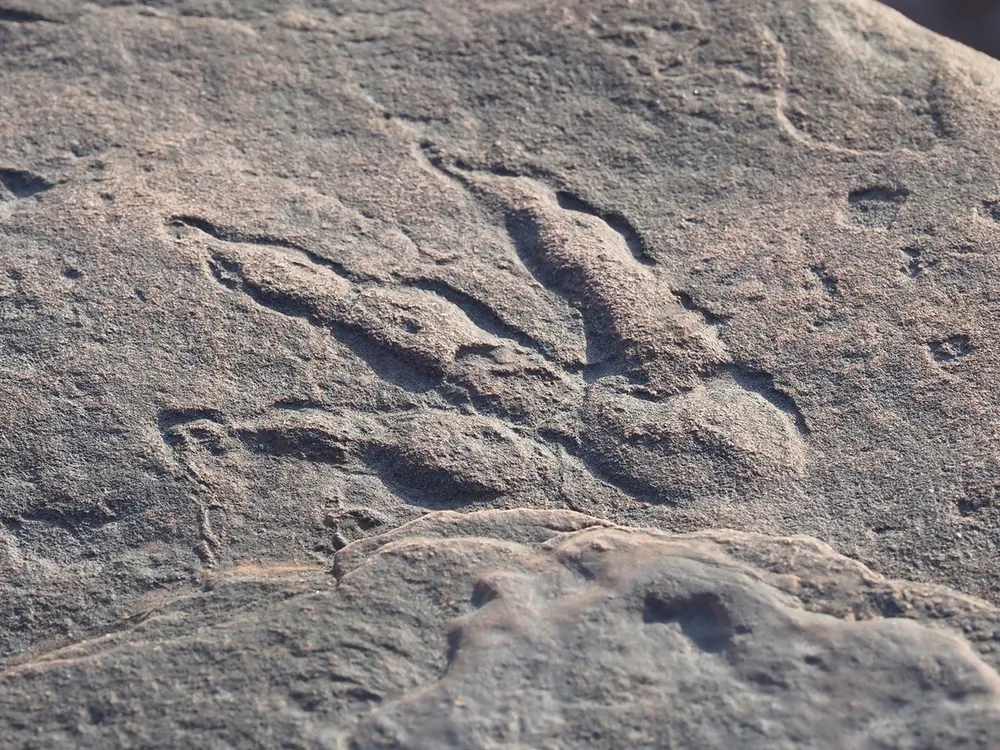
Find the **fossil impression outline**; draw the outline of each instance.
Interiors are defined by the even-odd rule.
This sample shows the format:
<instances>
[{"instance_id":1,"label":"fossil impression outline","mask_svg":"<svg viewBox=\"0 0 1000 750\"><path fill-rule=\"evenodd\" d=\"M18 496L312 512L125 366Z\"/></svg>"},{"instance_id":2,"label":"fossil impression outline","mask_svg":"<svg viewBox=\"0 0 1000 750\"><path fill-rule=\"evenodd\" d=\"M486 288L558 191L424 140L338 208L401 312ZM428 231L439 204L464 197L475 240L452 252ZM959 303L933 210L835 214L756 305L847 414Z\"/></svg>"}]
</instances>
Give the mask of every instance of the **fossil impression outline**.
<instances>
[{"instance_id":1,"label":"fossil impression outline","mask_svg":"<svg viewBox=\"0 0 1000 750\"><path fill-rule=\"evenodd\" d=\"M318 404L272 407L253 419L230 424L219 409L194 411L191 419L171 419L164 437L195 480L202 481L193 455L223 453L237 446L253 453L330 464L346 472L374 475L407 503L431 508L540 492L560 497L568 470L642 502L687 503L706 489L735 496L752 491L756 482L799 476L804 471L806 423L795 402L767 375L734 362L712 322L685 304L684 294L673 291L646 253L640 237L622 217L601 213L578 198L535 179L452 165L427 143L417 156L445 189L470 198L507 230L515 261L583 318L587 362L581 367L566 366L531 334L504 323L485 300L475 299L438 279L409 277L388 282L359 275L336 260L279 237L254 234L191 215L173 215L166 220L175 233L191 237L201 246L211 277L222 286L282 316L303 319L346 346L386 382L407 392L414 408L376 413L326 408Z\"/></svg>"}]
</instances>

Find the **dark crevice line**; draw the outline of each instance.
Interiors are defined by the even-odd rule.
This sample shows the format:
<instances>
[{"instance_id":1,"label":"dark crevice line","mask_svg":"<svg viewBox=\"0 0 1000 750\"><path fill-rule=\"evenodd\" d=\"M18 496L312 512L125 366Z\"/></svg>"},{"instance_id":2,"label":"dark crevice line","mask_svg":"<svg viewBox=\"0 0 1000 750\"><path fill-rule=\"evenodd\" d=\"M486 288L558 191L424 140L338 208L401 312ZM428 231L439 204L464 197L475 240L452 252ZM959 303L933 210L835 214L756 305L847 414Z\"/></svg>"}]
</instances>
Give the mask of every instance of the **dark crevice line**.
<instances>
[{"instance_id":1,"label":"dark crevice line","mask_svg":"<svg viewBox=\"0 0 1000 750\"><path fill-rule=\"evenodd\" d=\"M349 446L346 442L328 434L321 428L274 426L273 427L241 428L235 430L235 435L250 452L277 458L289 457L305 460L312 462L341 466L348 464L350 456Z\"/></svg>"},{"instance_id":2,"label":"dark crevice line","mask_svg":"<svg viewBox=\"0 0 1000 750\"><path fill-rule=\"evenodd\" d=\"M455 353L455 360L476 356L481 357L490 357L499 347L493 344L486 343L484 344L463 344L458 346Z\"/></svg>"},{"instance_id":3,"label":"dark crevice line","mask_svg":"<svg viewBox=\"0 0 1000 750\"><path fill-rule=\"evenodd\" d=\"M792 396L775 384L773 375L768 373L751 369L740 365L732 364L721 368L722 372L728 373L739 386L748 391L759 395L785 414L793 423L800 434L808 435L810 430L803 414Z\"/></svg>"},{"instance_id":4,"label":"dark crevice line","mask_svg":"<svg viewBox=\"0 0 1000 750\"><path fill-rule=\"evenodd\" d=\"M601 210L578 196L565 191L557 191L556 196L559 205L561 209L591 215L601 220L615 232L620 235L636 261L644 265L651 266L656 264L649 254L647 244L642 236L625 216L618 212Z\"/></svg>"},{"instance_id":5,"label":"dark crevice line","mask_svg":"<svg viewBox=\"0 0 1000 750\"><path fill-rule=\"evenodd\" d=\"M36 12L12 9L4 8L0 8L0 22L21 23L30 23L43 22L56 23L56 21Z\"/></svg>"},{"instance_id":6,"label":"dark crevice line","mask_svg":"<svg viewBox=\"0 0 1000 750\"><path fill-rule=\"evenodd\" d=\"M420 394L432 390L436 385L433 378L408 362L370 340L365 331L319 318L308 305L290 298L276 296L243 281L240 267L232 261L213 254L210 265L214 278L226 288L244 293L261 306L288 317L303 319L309 324L327 331L338 341L366 362L379 377L413 394Z\"/></svg>"},{"instance_id":7,"label":"dark crevice line","mask_svg":"<svg viewBox=\"0 0 1000 750\"><path fill-rule=\"evenodd\" d=\"M553 359L553 354L548 347L505 321L485 303L439 279L416 279L404 281L403 285L438 295L460 309L475 325L494 336L511 340L540 354L547 359ZM279 237L251 234L229 228L221 227L201 218L183 215L171 217L170 222L183 225L200 231L219 241L261 245L299 252L310 262L331 270L344 279L356 284L365 284L370 280L361 278L349 270L342 264L319 255L298 244Z\"/></svg>"},{"instance_id":8,"label":"dark crevice line","mask_svg":"<svg viewBox=\"0 0 1000 750\"><path fill-rule=\"evenodd\" d=\"M570 308L579 312L582 316L586 349L586 368L596 367L615 362L618 358L618 342L610 332L613 328L608 315L599 308L585 307L574 297L571 278L562 278L546 268L540 257L542 253L538 227L531 216L523 212L510 214L506 217L505 228L522 265L542 287L561 298Z\"/></svg>"},{"instance_id":9,"label":"dark crevice line","mask_svg":"<svg viewBox=\"0 0 1000 750\"><path fill-rule=\"evenodd\" d=\"M362 283L366 281L338 262L320 255L295 242L276 236L247 233L236 229L218 226L207 220L189 215L179 215L168 218L168 223L175 225L182 225L199 231L219 241L233 243L250 244L278 248L285 251L293 251L302 255L310 262L330 270L346 280L356 283Z\"/></svg>"},{"instance_id":10,"label":"dark crevice line","mask_svg":"<svg viewBox=\"0 0 1000 750\"><path fill-rule=\"evenodd\" d=\"M404 285L438 295L457 307L479 328L496 337L511 340L522 346L533 350L549 360L554 359L554 352L547 346L516 327L506 322L487 304L439 279L418 279L406 281Z\"/></svg>"},{"instance_id":11,"label":"dark crevice line","mask_svg":"<svg viewBox=\"0 0 1000 750\"><path fill-rule=\"evenodd\" d=\"M636 261L644 265L651 266L657 264L650 254L647 242L624 215L617 211L602 210L579 196L561 187L553 188L551 184L563 182L553 175L535 170L518 171L502 165L473 165L461 160L456 161L455 168L449 167L442 156L436 150L433 144L427 141L421 143L421 152L429 164L446 176L458 182L468 189L470 186L462 171L472 171L485 172L501 177L519 177L532 179L538 181L554 190L558 205L564 210L588 214L601 220L615 232L620 235Z\"/></svg>"},{"instance_id":12,"label":"dark crevice line","mask_svg":"<svg viewBox=\"0 0 1000 750\"><path fill-rule=\"evenodd\" d=\"M413 468L404 458L403 453L393 446L373 442L364 448L360 460L382 483L392 493L409 505L430 510L458 510L473 503L490 503L503 497L503 492L460 482L453 484L448 483L444 476L435 477L432 471L429 475L414 475Z\"/></svg>"},{"instance_id":13,"label":"dark crevice line","mask_svg":"<svg viewBox=\"0 0 1000 750\"><path fill-rule=\"evenodd\" d=\"M729 322L730 316L715 313L704 306L697 303L690 294L682 290L671 290L672 294L681 306L685 310L699 315L707 325L714 326L720 326Z\"/></svg>"},{"instance_id":14,"label":"dark crevice line","mask_svg":"<svg viewBox=\"0 0 1000 750\"><path fill-rule=\"evenodd\" d=\"M267 245L297 250L301 252L306 252L302 247L290 241L275 236L251 234L232 228L218 226L207 220L189 215L179 215L168 218L170 223L179 223L207 234L220 241Z\"/></svg>"},{"instance_id":15,"label":"dark crevice line","mask_svg":"<svg viewBox=\"0 0 1000 750\"><path fill-rule=\"evenodd\" d=\"M425 139L419 143L419 155L437 170L450 178L460 182L468 187L464 172L474 172L485 173L500 177L521 177L530 178L548 185L554 184L561 185L561 180L557 175L542 167L527 165L522 165L517 169L504 164L473 162L461 157L454 158L452 167L448 165L438 146L429 140Z\"/></svg>"},{"instance_id":16,"label":"dark crevice line","mask_svg":"<svg viewBox=\"0 0 1000 750\"><path fill-rule=\"evenodd\" d=\"M611 367L616 367L619 343L610 332L612 327L607 315L600 310L582 304L575 296L572 287L576 282L572 279L561 276L546 268L537 224L528 211L506 211L504 225L516 253L523 266L542 287L561 298L568 306L582 315L586 348L587 367L600 367L606 363ZM421 144L421 153L432 167L474 195L476 190L462 170L473 169L459 163L457 169L446 164L444 158L436 152L432 144L425 142ZM575 208L568 208L560 201L560 206L565 210L583 210L607 222L605 218L578 199L563 191L562 200L571 202ZM637 237L629 224L626 231ZM609 224L621 236L622 230ZM506 175L495 170L486 170L495 174ZM622 235L627 243L629 237Z\"/></svg>"},{"instance_id":17,"label":"dark crevice line","mask_svg":"<svg viewBox=\"0 0 1000 750\"><path fill-rule=\"evenodd\" d=\"M474 167L460 161L454 166L450 166L439 152L436 146L428 141L422 141L419 147L418 156L422 158L427 165L448 179L457 183L470 193L474 193L473 186L464 172L479 171ZM516 177L523 176L513 171L505 170L486 170L491 173L500 176Z\"/></svg>"}]
</instances>

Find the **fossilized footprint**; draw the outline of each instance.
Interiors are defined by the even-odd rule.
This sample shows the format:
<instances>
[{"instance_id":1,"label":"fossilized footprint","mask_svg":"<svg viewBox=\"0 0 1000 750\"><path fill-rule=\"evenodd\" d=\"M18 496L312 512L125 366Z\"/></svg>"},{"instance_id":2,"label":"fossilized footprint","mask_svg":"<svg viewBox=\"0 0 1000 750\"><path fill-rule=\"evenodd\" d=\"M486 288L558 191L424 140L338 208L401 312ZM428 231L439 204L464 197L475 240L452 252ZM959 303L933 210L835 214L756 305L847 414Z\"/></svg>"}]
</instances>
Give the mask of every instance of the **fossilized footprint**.
<instances>
[{"instance_id":1,"label":"fossilized footprint","mask_svg":"<svg viewBox=\"0 0 1000 750\"><path fill-rule=\"evenodd\" d=\"M251 431L245 424L226 427L247 449L269 454L307 434L320 446L335 445L344 466L368 466L405 498L408 486L445 495L453 501L531 492L554 495L565 480L565 454L589 476L643 500L669 502L752 491L757 482L789 478L803 470L805 425L793 403L763 374L749 372L734 362L714 328L684 306L643 253L631 230L622 232L579 200L533 179L457 169L431 153L426 167L446 182L445 189L470 196L508 230L514 256L540 282L583 316L587 365L573 370L534 345L533 332L481 327L439 281L366 279L336 261L279 238L256 236L186 215L170 219L177 232L196 231L212 275L219 283L282 315L298 317L328 332L362 358L384 380L407 391L416 411L366 416L371 430L344 430L310 412L262 413ZM309 449L296 449L303 460L317 460ZM269 440L252 440L253 431L268 431ZM474 303L489 309L488 298Z\"/></svg>"},{"instance_id":2,"label":"fossilized footprint","mask_svg":"<svg viewBox=\"0 0 1000 750\"><path fill-rule=\"evenodd\" d=\"M803 467L805 422L789 397L776 389L768 376L735 365L715 330L697 314L686 310L669 286L651 269L630 227L616 228L577 198L551 190L534 179L469 172L451 168L432 155L430 163L441 173L464 186L501 216L521 261L539 282L558 293L583 315L587 336L588 366L579 437L591 464L630 492L667 499L701 488L741 490L755 477L780 477L800 473Z\"/></svg>"}]
</instances>

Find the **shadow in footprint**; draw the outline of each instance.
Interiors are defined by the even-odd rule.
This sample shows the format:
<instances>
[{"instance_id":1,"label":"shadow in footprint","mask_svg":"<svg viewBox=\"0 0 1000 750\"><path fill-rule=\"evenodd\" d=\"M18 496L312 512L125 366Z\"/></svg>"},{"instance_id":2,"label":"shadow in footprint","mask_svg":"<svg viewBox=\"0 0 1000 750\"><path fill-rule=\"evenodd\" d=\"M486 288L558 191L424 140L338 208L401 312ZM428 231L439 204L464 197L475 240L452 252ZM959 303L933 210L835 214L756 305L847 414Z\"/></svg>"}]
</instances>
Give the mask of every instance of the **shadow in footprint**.
<instances>
[{"instance_id":1,"label":"shadow in footprint","mask_svg":"<svg viewBox=\"0 0 1000 750\"><path fill-rule=\"evenodd\" d=\"M701 650L710 653L718 653L724 651L731 643L732 629L728 614L718 597L711 593L700 593L676 599L665 599L653 594L646 596L643 606L643 622L647 624L676 624L686 636Z\"/></svg>"},{"instance_id":2,"label":"shadow in footprint","mask_svg":"<svg viewBox=\"0 0 1000 750\"><path fill-rule=\"evenodd\" d=\"M909 195L909 191L904 188L873 187L854 191L848 196L848 205L847 214L852 223L868 229L888 229L893 225Z\"/></svg>"}]
</instances>

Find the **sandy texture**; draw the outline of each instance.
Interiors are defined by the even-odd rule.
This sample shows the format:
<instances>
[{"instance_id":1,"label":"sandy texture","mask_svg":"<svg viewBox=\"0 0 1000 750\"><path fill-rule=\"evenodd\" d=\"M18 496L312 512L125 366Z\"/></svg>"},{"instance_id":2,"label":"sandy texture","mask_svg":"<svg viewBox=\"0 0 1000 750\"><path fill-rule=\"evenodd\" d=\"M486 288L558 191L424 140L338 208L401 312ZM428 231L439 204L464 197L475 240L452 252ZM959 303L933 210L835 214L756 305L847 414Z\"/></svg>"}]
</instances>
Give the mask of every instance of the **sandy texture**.
<instances>
[{"instance_id":1,"label":"sandy texture","mask_svg":"<svg viewBox=\"0 0 1000 750\"><path fill-rule=\"evenodd\" d=\"M225 601L192 593L216 650L220 622L266 621L270 598L319 586L339 550L434 511L573 511L628 526L816 537L882 575L937 585L1000 603L1000 504L997 500L1000 351L1000 62L923 29L869 0L458 1L0 0L0 630L0 661L12 665L125 628L153 601L173 601L197 582L252 567L317 573L227 589ZM736 585L762 628L878 655L878 638L900 645L877 669L906 674L923 632L889 623L858 631L791 616L770 588L722 577L705 584L710 599ZM428 715L425 701L410 694L358 729L360 740ZM46 687L12 683L32 700L65 700L95 675L55 672ZM951 677L931 680L923 709L945 728L965 724L940 698ZM405 654L385 697L441 675ZM151 653L139 649L122 668L157 707ZM524 584L555 614L570 607L541 573ZM229 674L238 682L262 674L235 635ZM397 579L366 583L394 613L408 609ZM52 730L102 732L100 714L30 725ZM165 675L195 670L200 652L183 638ZM236 744L270 741L229 717L214 724ZM728 662L726 677L705 666L705 695L751 674ZM464 670L503 669L490 650L463 655ZM520 647L528 658L554 627L545 617ZM959 682L992 707L991 676ZM157 738L155 711L121 730ZM942 637L949 664L972 664L960 643ZM747 647L769 672L778 670L766 640ZM492 624L472 617L469 638L491 640ZM505 536L523 555L537 555L532 537ZM751 704L785 732L796 731L774 709ZM432 690L466 690L460 670ZM514 673L491 684L496 691L522 690ZM674 687L656 681L649 700L666 701ZM370 628L411 628L387 615ZM334 599L351 612L383 606ZM453 730L428 724L421 743ZM731 724L705 739L742 737ZM328 667L304 656L297 662L322 675ZM871 694L875 717L892 697ZM426 646L440 667L446 648Z\"/></svg>"},{"instance_id":2,"label":"sandy texture","mask_svg":"<svg viewBox=\"0 0 1000 750\"><path fill-rule=\"evenodd\" d=\"M444 748L691 748L987 748L1000 730L999 611L987 604L940 588L886 580L814 540L714 531L683 535L618 527L572 512L514 510L432 514L390 533L352 544L336 555L336 577L308 567L244 565L205 577L203 586L151 604L115 631L14 664L0 678L0 716L10 730L5 739L24 747L175 747Z\"/></svg>"}]
</instances>

